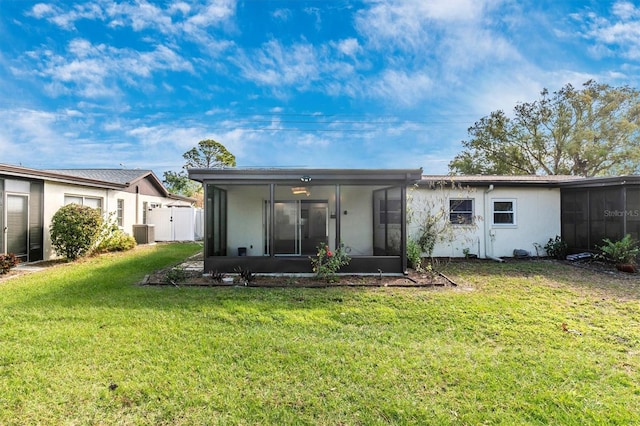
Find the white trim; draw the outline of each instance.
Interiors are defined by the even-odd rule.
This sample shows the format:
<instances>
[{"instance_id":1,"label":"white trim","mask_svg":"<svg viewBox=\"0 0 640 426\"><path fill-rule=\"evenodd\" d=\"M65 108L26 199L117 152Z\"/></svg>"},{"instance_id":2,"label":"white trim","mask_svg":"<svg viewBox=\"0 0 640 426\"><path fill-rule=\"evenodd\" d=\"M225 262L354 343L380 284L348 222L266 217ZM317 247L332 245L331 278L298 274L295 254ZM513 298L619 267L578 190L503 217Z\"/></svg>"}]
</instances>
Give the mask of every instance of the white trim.
<instances>
[{"instance_id":1,"label":"white trim","mask_svg":"<svg viewBox=\"0 0 640 426\"><path fill-rule=\"evenodd\" d=\"M499 227L517 227L517 200L514 198L492 198L491 201L491 222L492 226ZM513 221L510 223L495 223L495 213L512 214L513 216ZM511 210L497 211L495 209L495 204L500 202L513 204Z\"/></svg>"}]
</instances>

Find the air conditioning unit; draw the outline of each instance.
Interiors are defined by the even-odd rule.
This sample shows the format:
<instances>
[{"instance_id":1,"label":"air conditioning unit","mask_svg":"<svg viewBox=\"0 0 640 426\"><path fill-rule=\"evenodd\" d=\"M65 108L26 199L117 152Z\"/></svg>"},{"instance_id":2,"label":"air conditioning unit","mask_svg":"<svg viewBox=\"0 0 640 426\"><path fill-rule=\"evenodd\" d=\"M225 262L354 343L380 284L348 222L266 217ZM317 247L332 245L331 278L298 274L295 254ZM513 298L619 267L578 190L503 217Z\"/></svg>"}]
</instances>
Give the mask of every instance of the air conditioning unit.
<instances>
[{"instance_id":1,"label":"air conditioning unit","mask_svg":"<svg viewBox=\"0 0 640 426\"><path fill-rule=\"evenodd\" d=\"M154 225L144 224L140 225L133 225L133 236L137 244L148 244L155 243L155 238Z\"/></svg>"}]
</instances>

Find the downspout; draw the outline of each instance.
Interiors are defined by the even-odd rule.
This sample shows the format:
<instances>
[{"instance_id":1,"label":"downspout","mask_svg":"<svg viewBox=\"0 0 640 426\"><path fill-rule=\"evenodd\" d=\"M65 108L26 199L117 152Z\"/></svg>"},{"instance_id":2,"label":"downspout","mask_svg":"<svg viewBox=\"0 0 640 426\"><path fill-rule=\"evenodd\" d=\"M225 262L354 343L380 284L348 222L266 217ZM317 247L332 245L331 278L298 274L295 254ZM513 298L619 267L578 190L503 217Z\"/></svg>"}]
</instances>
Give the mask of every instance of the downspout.
<instances>
[{"instance_id":1,"label":"downspout","mask_svg":"<svg viewBox=\"0 0 640 426\"><path fill-rule=\"evenodd\" d=\"M488 194L494 190L494 185L490 184L488 188L484 192L484 206L485 210L484 231L484 238L485 258L497 261L498 262L504 262L504 260L494 256L493 253L493 243L495 236L491 234L491 230L488 223L491 213L489 201ZM489 245L488 241L490 241L490 253L489 250Z\"/></svg>"},{"instance_id":2,"label":"downspout","mask_svg":"<svg viewBox=\"0 0 640 426\"><path fill-rule=\"evenodd\" d=\"M136 186L135 189L136 196L136 200L135 205L136 203L135 210L135 221L134 223L138 224L139 222L139 186Z\"/></svg>"},{"instance_id":3,"label":"downspout","mask_svg":"<svg viewBox=\"0 0 640 426\"><path fill-rule=\"evenodd\" d=\"M335 210L336 214L335 245L336 251L340 246L341 242L341 213L340 215L341 209L341 189L340 184L336 184L335 189L335 193L336 201Z\"/></svg>"},{"instance_id":4,"label":"downspout","mask_svg":"<svg viewBox=\"0 0 640 426\"><path fill-rule=\"evenodd\" d=\"M400 187L402 204L401 207L401 257L402 269L404 276L408 275L407 247L407 192L406 185L403 185Z\"/></svg>"}]
</instances>

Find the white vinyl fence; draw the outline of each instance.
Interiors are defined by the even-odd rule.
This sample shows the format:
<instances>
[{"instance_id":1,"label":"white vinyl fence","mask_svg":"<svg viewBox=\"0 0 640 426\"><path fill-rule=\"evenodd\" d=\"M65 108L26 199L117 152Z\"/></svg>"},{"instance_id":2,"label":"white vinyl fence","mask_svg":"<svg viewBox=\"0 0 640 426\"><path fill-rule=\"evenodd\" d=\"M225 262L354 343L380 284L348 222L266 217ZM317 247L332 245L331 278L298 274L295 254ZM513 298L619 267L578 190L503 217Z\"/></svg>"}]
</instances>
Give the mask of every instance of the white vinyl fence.
<instances>
[{"instance_id":1,"label":"white vinyl fence","mask_svg":"<svg viewBox=\"0 0 640 426\"><path fill-rule=\"evenodd\" d=\"M167 207L151 209L147 213L147 223L154 226L155 241L194 241L203 239L204 217L204 213L202 209L191 207Z\"/></svg>"}]
</instances>

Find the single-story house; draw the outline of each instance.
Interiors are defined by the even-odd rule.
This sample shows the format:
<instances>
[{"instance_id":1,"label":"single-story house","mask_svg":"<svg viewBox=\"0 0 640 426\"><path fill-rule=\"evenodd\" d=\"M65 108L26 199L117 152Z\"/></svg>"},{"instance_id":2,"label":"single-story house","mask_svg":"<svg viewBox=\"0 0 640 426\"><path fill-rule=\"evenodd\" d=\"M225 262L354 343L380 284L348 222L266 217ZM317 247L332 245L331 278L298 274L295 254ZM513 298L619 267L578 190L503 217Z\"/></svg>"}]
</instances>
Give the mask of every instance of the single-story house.
<instances>
[{"instance_id":1,"label":"single-story house","mask_svg":"<svg viewBox=\"0 0 640 426\"><path fill-rule=\"evenodd\" d=\"M407 271L406 240L418 238L429 215L440 228L432 255L438 257L460 257L471 255L486 258L512 257L516 250L545 256L544 244L559 235L565 239L573 251L595 249L605 237L617 239L630 232L637 240L640 233L640 176L585 178L570 176L422 176L422 169L190 169L189 178L202 182L205 189L205 209L204 250L206 271L231 272L239 268L261 273L275 272L288 273L311 272L310 256L314 256L319 244L328 244L332 249L343 244L352 261L342 272L375 273L395 273Z\"/></svg>"},{"instance_id":2,"label":"single-story house","mask_svg":"<svg viewBox=\"0 0 640 426\"><path fill-rule=\"evenodd\" d=\"M49 230L52 217L59 208L70 203L76 203L101 209L106 216L112 215L120 228L129 235L134 235L134 226L147 224L146 216L149 209L178 202L190 206L196 201L190 198L170 194L151 170L116 169L86 169L42 170L10 165L0 164L0 238L0 253L14 253L24 261L48 260L55 257L50 240Z\"/></svg>"}]
</instances>

